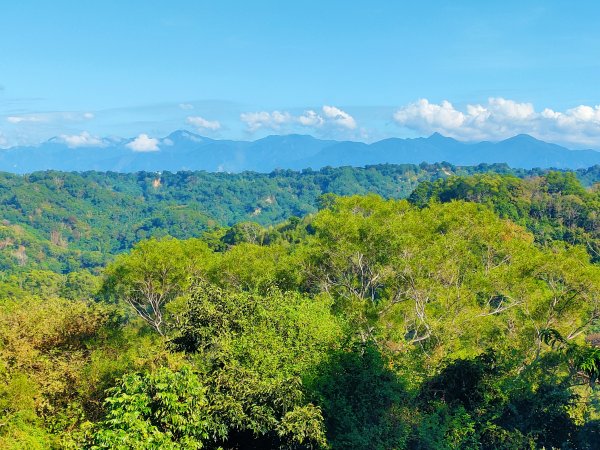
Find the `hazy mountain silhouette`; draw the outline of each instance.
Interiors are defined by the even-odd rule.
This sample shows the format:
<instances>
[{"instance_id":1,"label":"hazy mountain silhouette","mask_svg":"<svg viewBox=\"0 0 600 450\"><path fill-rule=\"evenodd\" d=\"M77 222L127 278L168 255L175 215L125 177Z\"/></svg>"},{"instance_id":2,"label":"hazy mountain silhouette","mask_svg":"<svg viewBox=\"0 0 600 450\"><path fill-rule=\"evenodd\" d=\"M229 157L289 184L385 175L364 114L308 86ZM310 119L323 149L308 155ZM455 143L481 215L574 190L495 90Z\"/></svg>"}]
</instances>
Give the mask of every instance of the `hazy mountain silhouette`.
<instances>
[{"instance_id":1,"label":"hazy mountain silhouette","mask_svg":"<svg viewBox=\"0 0 600 450\"><path fill-rule=\"evenodd\" d=\"M505 163L516 168L580 168L600 164L600 152L592 150L572 150L536 139L528 135L520 135L498 142L465 143L436 133L429 137L409 139L391 138L368 144L359 142L324 140L305 135L273 135L254 141L217 140L208 138L183 130L179 130L158 141L158 150L142 152L133 150L128 146L134 139L103 139L98 146L71 148L59 138L53 138L38 146L16 147L0 150L0 171L23 173L51 169L69 171L97 170L118 172L199 170L236 172L246 170L269 172L275 169L317 169L327 166L359 166L382 163L431 163L444 161L457 165L475 165L481 163Z\"/></svg>"}]
</instances>

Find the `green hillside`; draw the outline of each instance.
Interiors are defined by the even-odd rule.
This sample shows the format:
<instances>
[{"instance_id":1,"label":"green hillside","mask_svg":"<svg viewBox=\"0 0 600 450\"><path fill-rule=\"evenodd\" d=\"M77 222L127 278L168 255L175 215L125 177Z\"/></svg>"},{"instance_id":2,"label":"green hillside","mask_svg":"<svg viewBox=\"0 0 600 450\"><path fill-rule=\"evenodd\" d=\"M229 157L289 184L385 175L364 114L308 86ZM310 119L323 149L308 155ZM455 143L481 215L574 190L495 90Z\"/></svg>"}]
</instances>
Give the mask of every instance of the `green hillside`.
<instances>
[{"instance_id":1,"label":"green hillside","mask_svg":"<svg viewBox=\"0 0 600 450\"><path fill-rule=\"evenodd\" d=\"M116 254L130 249L134 243L152 237L172 236L178 238L197 237L204 231L249 220L265 226L277 224L293 216L301 217L317 211L320 195L327 193L346 195L376 193L386 198L407 198L420 182L447 178L451 176L490 172L525 177L540 175L540 171L511 170L505 165L458 167L446 164L422 165L385 165L362 168L328 168L317 171L280 171L269 174L246 173L236 174L198 172L124 174L91 172L80 173L42 172L25 175L0 174L0 267L7 272L25 268L41 268L63 273L84 269L96 271ZM600 173L597 167L576 173L588 185L600 180Z\"/></svg>"},{"instance_id":2,"label":"green hillside","mask_svg":"<svg viewBox=\"0 0 600 450\"><path fill-rule=\"evenodd\" d=\"M600 268L597 261L599 194L592 171L577 173L589 185L585 188L573 173L514 173L495 166L496 172L457 177L464 172L483 172L490 168L462 169L449 166L385 166L363 169L329 169L319 172L229 175L198 173L125 175L42 173L26 177L4 176L2 188L4 273L0 289L0 447L10 449L217 448L448 449L597 448L600 425L600 352L597 345L600 328ZM388 199L366 191L377 190Z\"/></svg>"}]
</instances>

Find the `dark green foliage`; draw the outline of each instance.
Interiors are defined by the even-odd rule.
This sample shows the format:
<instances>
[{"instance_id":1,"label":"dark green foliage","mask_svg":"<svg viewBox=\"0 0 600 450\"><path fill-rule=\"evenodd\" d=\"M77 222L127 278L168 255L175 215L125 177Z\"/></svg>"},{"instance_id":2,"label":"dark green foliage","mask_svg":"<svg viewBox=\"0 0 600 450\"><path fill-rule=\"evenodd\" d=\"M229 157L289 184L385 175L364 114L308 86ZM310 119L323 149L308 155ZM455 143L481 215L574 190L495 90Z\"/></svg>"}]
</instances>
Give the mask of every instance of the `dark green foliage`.
<instances>
[{"instance_id":1,"label":"dark green foliage","mask_svg":"<svg viewBox=\"0 0 600 450\"><path fill-rule=\"evenodd\" d=\"M317 402L323 410L328 440L332 449L381 449L404 448L409 435L409 428L407 423L409 419L408 405L410 397L401 378L389 368L377 347L370 343L365 345L356 345L347 349L333 353L321 369L317 378L313 380L310 387Z\"/></svg>"},{"instance_id":2,"label":"dark green foliage","mask_svg":"<svg viewBox=\"0 0 600 450\"><path fill-rule=\"evenodd\" d=\"M473 412L484 400L489 387L484 384L485 379L498 371L493 353L487 353L470 360L459 359L446 366L440 373L432 377L423 384L420 390L419 399L427 403L443 402L454 407L463 406L466 411Z\"/></svg>"},{"instance_id":3,"label":"dark green foliage","mask_svg":"<svg viewBox=\"0 0 600 450\"><path fill-rule=\"evenodd\" d=\"M491 351L472 359L458 359L450 363L421 386L418 398L427 417L438 417L438 430L443 430L443 435L438 436L438 444L423 445L422 440L412 443L415 448L438 448L458 437L461 448L506 449L527 448L533 442L537 447L554 448L573 448L577 440L577 424L569 414L569 410L575 403L576 397L565 380L546 374L535 375L535 380L514 374L507 365L507 361L501 360ZM461 435L467 429L467 434Z\"/></svg>"}]
</instances>

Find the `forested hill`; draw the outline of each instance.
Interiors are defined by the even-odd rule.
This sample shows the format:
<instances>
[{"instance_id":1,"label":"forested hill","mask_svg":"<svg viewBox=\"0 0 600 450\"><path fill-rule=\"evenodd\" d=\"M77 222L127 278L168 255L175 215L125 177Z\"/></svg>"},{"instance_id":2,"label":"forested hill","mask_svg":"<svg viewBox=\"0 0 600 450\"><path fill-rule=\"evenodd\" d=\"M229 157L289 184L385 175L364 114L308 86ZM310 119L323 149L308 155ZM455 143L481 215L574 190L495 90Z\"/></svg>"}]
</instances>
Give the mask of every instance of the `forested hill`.
<instances>
[{"instance_id":1,"label":"forested hill","mask_svg":"<svg viewBox=\"0 0 600 450\"><path fill-rule=\"evenodd\" d=\"M136 242L151 237L172 236L178 238L194 237L206 230L248 221L264 225L273 225L293 216L299 217L317 211L320 195L327 193L346 195L375 193L387 198L406 198L421 182L488 172L524 177L543 175L542 171L513 170L505 165L481 165L473 167L457 167L449 164L383 165L362 168L326 168L319 171L277 171L267 174L247 172L236 174L198 172L158 173L143 172L128 174L91 172L79 173L48 171L28 175L0 174L0 267L7 271L24 267L39 267L63 273L85 267L89 269L102 266L111 255L127 250ZM578 170L577 175L587 187L600 179L600 166Z\"/></svg>"},{"instance_id":2,"label":"forested hill","mask_svg":"<svg viewBox=\"0 0 600 450\"><path fill-rule=\"evenodd\" d=\"M166 239L141 241L129 252L119 255L98 278L75 272L63 275L38 270L16 277L0 291L0 449L174 450L201 449L366 450L534 449L597 450L600 432L600 348L590 344L599 338L600 266L591 263L584 250L555 243L539 246L527 230L472 202L431 203L423 207L372 195L326 198L320 212L267 229L249 223L188 240ZM551 174L538 180L541 186L560 186ZM572 195L553 191L551 197Z\"/></svg>"},{"instance_id":3,"label":"forested hill","mask_svg":"<svg viewBox=\"0 0 600 450\"><path fill-rule=\"evenodd\" d=\"M0 449L258 449L404 449L408 450L553 448L595 450L600 430L600 272L600 200L599 167L575 172L512 171L505 166L456 167L449 165L421 165L233 175L198 172L121 174L42 172L27 176L3 175L0 192L2 219L0 242ZM181 238L144 239L168 235Z\"/></svg>"}]
</instances>

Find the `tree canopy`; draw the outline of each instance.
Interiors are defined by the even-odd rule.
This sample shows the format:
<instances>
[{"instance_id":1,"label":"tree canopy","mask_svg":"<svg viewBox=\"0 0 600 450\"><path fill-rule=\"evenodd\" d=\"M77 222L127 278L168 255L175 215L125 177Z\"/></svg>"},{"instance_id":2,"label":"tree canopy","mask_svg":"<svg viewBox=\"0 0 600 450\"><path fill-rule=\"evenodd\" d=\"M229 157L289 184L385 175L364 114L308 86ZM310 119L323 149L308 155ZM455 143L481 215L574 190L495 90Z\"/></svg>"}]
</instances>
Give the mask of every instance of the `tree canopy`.
<instances>
[{"instance_id":1,"label":"tree canopy","mask_svg":"<svg viewBox=\"0 0 600 450\"><path fill-rule=\"evenodd\" d=\"M509 175L486 174L421 183L407 200L387 198L378 195L322 196L311 211L271 225L245 220L189 237L155 236L133 244L129 252L116 251L102 270L32 267L6 272L0 282L0 448L129 448L448 449L597 448L600 425L599 395L600 266L595 255L597 190L584 187L573 175L551 172L524 179Z\"/></svg>"}]
</instances>

